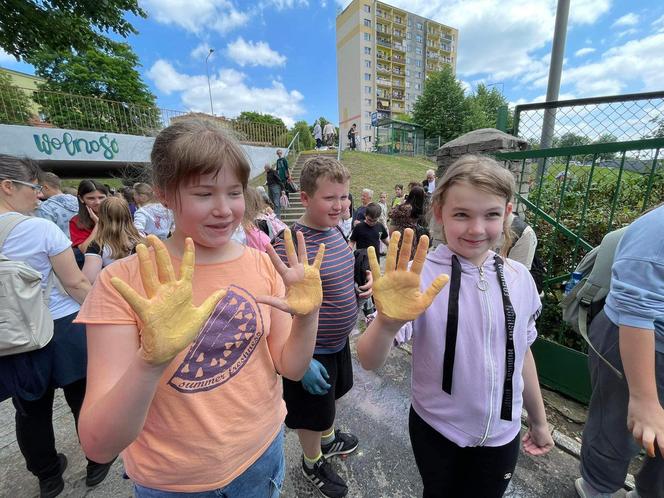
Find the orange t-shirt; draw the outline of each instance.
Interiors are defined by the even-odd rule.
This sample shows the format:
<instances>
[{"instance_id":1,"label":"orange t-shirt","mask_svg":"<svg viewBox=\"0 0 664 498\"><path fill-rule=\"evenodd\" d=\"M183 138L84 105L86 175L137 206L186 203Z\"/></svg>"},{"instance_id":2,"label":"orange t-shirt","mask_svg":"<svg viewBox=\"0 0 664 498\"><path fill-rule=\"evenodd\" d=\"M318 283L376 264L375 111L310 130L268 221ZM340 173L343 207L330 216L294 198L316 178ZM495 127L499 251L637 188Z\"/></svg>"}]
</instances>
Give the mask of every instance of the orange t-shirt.
<instances>
[{"instance_id":1,"label":"orange t-shirt","mask_svg":"<svg viewBox=\"0 0 664 498\"><path fill-rule=\"evenodd\" d=\"M282 396L282 383L273 363L266 340L269 334L290 334L291 319L288 314L255 302L255 297L263 295L284 296L284 283L265 254L247 247L238 259L219 264L196 265L193 277L193 304L198 305L217 289L228 286L229 292L219 303L195 342L173 359L161 378L142 430L135 441L122 452L125 468L131 479L143 486L177 492L198 492L224 487L261 457L280 429L286 412ZM78 315L77 321L89 324L136 324L139 330L142 326L135 313L110 284L111 277L118 276L144 296L137 256L130 256L107 267L101 273ZM173 265L178 276L180 260L172 256Z\"/></svg>"}]
</instances>

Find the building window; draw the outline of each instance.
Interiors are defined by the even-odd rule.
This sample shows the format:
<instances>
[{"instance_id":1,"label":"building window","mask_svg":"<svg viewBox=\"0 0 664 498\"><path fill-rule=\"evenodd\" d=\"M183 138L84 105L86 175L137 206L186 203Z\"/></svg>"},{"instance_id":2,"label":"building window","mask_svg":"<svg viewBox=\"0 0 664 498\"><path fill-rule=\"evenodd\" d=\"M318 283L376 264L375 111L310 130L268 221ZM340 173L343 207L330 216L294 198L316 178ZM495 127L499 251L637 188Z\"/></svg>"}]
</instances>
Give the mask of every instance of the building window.
<instances>
[{"instance_id":1,"label":"building window","mask_svg":"<svg viewBox=\"0 0 664 498\"><path fill-rule=\"evenodd\" d=\"M406 68L405 72L406 76L410 76L410 69Z\"/></svg>"},{"instance_id":2,"label":"building window","mask_svg":"<svg viewBox=\"0 0 664 498\"><path fill-rule=\"evenodd\" d=\"M422 35L417 34L416 36L416 40L418 43L422 43L423 39Z\"/></svg>"},{"instance_id":3,"label":"building window","mask_svg":"<svg viewBox=\"0 0 664 498\"><path fill-rule=\"evenodd\" d=\"M422 48L417 46L415 51L417 55L422 55Z\"/></svg>"},{"instance_id":4,"label":"building window","mask_svg":"<svg viewBox=\"0 0 664 498\"><path fill-rule=\"evenodd\" d=\"M418 30L422 30L423 28L423 24L421 22L417 22L416 26Z\"/></svg>"},{"instance_id":5,"label":"building window","mask_svg":"<svg viewBox=\"0 0 664 498\"><path fill-rule=\"evenodd\" d=\"M372 87L370 86L366 86L364 87L365 89L365 93L367 94L371 94L372 92Z\"/></svg>"},{"instance_id":6,"label":"building window","mask_svg":"<svg viewBox=\"0 0 664 498\"><path fill-rule=\"evenodd\" d=\"M364 26L369 27L371 27L371 20L367 19L364 19Z\"/></svg>"},{"instance_id":7,"label":"building window","mask_svg":"<svg viewBox=\"0 0 664 498\"><path fill-rule=\"evenodd\" d=\"M371 74L369 73L364 73L364 80L366 81L370 81L371 79Z\"/></svg>"},{"instance_id":8,"label":"building window","mask_svg":"<svg viewBox=\"0 0 664 498\"><path fill-rule=\"evenodd\" d=\"M416 60L415 63L416 67L422 67L422 61L420 60Z\"/></svg>"},{"instance_id":9,"label":"building window","mask_svg":"<svg viewBox=\"0 0 664 498\"><path fill-rule=\"evenodd\" d=\"M369 13L371 12L371 8L370 5L365 5L367 4L363 5L363 8L364 12Z\"/></svg>"},{"instance_id":10,"label":"building window","mask_svg":"<svg viewBox=\"0 0 664 498\"><path fill-rule=\"evenodd\" d=\"M408 21L408 26L411 27L413 26L412 21L413 20L409 18Z\"/></svg>"},{"instance_id":11,"label":"building window","mask_svg":"<svg viewBox=\"0 0 664 498\"><path fill-rule=\"evenodd\" d=\"M410 57L406 57L406 64L409 65L412 63L412 59Z\"/></svg>"},{"instance_id":12,"label":"building window","mask_svg":"<svg viewBox=\"0 0 664 498\"><path fill-rule=\"evenodd\" d=\"M366 98L364 99L365 105L370 106L372 105L372 99L368 98Z\"/></svg>"},{"instance_id":13,"label":"building window","mask_svg":"<svg viewBox=\"0 0 664 498\"><path fill-rule=\"evenodd\" d=\"M410 100L410 93L406 93L405 96L406 100Z\"/></svg>"},{"instance_id":14,"label":"building window","mask_svg":"<svg viewBox=\"0 0 664 498\"><path fill-rule=\"evenodd\" d=\"M406 46L407 48L407 52L412 52L412 46L409 42Z\"/></svg>"},{"instance_id":15,"label":"building window","mask_svg":"<svg viewBox=\"0 0 664 498\"><path fill-rule=\"evenodd\" d=\"M405 86L407 87L405 88L410 88L411 83L409 82L411 81L406 81Z\"/></svg>"},{"instance_id":16,"label":"building window","mask_svg":"<svg viewBox=\"0 0 664 498\"><path fill-rule=\"evenodd\" d=\"M371 41L371 34L369 33L364 33L364 40L367 41Z\"/></svg>"},{"instance_id":17,"label":"building window","mask_svg":"<svg viewBox=\"0 0 664 498\"><path fill-rule=\"evenodd\" d=\"M406 36L407 39L410 40L411 40L412 36L410 32L408 32Z\"/></svg>"},{"instance_id":18,"label":"building window","mask_svg":"<svg viewBox=\"0 0 664 498\"><path fill-rule=\"evenodd\" d=\"M417 90L421 90L421 83L415 83L415 89Z\"/></svg>"},{"instance_id":19,"label":"building window","mask_svg":"<svg viewBox=\"0 0 664 498\"><path fill-rule=\"evenodd\" d=\"M422 78L422 74L421 71L417 71L416 74L416 78L420 79Z\"/></svg>"},{"instance_id":20,"label":"building window","mask_svg":"<svg viewBox=\"0 0 664 498\"><path fill-rule=\"evenodd\" d=\"M364 53L367 55L371 55L371 47L364 47Z\"/></svg>"},{"instance_id":21,"label":"building window","mask_svg":"<svg viewBox=\"0 0 664 498\"><path fill-rule=\"evenodd\" d=\"M369 60L365 60L365 67L367 68L371 68L371 61Z\"/></svg>"}]
</instances>

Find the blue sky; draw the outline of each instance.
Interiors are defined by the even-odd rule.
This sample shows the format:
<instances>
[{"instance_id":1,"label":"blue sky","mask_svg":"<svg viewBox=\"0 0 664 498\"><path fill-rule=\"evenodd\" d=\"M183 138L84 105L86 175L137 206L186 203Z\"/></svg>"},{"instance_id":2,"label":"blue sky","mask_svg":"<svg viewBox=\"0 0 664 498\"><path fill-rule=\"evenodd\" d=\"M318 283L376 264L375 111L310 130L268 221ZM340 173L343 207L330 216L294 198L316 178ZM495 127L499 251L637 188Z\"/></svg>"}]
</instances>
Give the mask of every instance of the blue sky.
<instances>
[{"instance_id":1,"label":"blue sky","mask_svg":"<svg viewBox=\"0 0 664 498\"><path fill-rule=\"evenodd\" d=\"M338 114L336 80L335 40L335 16L350 0L251 0L139 0L149 19L131 19L139 33L128 40L140 57L142 77L158 98L159 106L168 109L210 111L205 61L209 48L215 49L209 63L215 113L233 117L245 110L271 113L282 118L289 125L300 118L311 122L320 115L336 122ZM469 90L481 82L498 84L511 104L544 101L556 5L554 0L395 0L389 3L458 28L460 32L457 76ZM573 98L647 91L664 90L664 2L653 0L572 0L560 98ZM0 52L0 66L31 73L31 67Z\"/></svg>"}]
</instances>

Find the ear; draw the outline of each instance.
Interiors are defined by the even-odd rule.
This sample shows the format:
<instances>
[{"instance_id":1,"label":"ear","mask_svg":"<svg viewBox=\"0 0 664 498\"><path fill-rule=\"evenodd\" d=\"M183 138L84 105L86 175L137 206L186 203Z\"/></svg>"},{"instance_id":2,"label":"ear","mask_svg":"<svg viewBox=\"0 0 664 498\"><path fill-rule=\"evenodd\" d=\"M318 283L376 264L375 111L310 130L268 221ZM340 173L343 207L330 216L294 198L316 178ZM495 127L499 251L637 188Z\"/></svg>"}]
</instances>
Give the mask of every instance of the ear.
<instances>
[{"instance_id":1,"label":"ear","mask_svg":"<svg viewBox=\"0 0 664 498\"><path fill-rule=\"evenodd\" d=\"M0 181L0 188L4 193L9 194L13 189L13 182L10 180L4 180Z\"/></svg>"},{"instance_id":2,"label":"ear","mask_svg":"<svg viewBox=\"0 0 664 498\"><path fill-rule=\"evenodd\" d=\"M156 199L163 205L166 207L168 206L168 200L166 195L160 188L154 187L153 186L153 191Z\"/></svg>"},{"instance_id":3,"label":"ear","mask_svg":"<svg viewBox=\"0 0 664 498\"><path fill-rule=\"evenodd\" d=\"M432 208L432 213L436 222L442 226L442 206L441 206L437 204Z\"/></svg>"},{"instance_id":4,"label":"ear","mask_svg":"<svg viewBox=\"0 0 664 498\"><path fill-rule=\"evenodd\" d=\"M302 204L305 208L308 207L310 201L310 197L309 196L306 192L301 190L300 193L300 199L302 203Z\"/></svg>"},{"instance_id":5,"label":"ear","mask_svg":"<svg viewBox=\"0 0 664 498\"><path fill-rule=\"evenodd\" d=\"M513 203L509 202L508 202L506 206L504 217L505 216L506 219L512 212L513 210Z\"/></svg>"}]
</instances>

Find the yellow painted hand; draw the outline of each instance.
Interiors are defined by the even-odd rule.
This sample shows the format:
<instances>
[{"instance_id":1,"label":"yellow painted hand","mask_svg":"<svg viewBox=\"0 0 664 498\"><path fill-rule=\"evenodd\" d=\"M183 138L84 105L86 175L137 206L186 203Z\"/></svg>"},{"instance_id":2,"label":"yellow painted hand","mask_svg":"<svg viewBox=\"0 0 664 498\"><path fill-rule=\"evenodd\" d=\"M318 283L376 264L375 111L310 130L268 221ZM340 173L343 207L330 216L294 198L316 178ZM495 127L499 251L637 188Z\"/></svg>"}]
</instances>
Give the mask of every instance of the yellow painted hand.
<instances>
[{"instance_id":1,"label":"yellow painted hand","mask_svg":"<svg viewBox=\"0 0 664 498\"><path fill-rule=\"evenodd\" d=\"M413 230L408 228L404 232L404 238L397 263L397 251L401 235L398 231L392 234L388 248L385 274L381 276L380 267L373 247L368 247L368 254L373 280L373 296L378 312L391 319L399 321L410 321L416 318L429 307L435 297L447 283L449 279L448 275L442 274L438 276L424 293L420 292L420 276L429 243L428 237L424 235L420 238L412 266L408 271L408 263L413 241Z\"/></svg>"},{"instance_id":2,"label":"yellow painted hand","mask_svg":"<svg viewBox=\"0 0 664 498\"><path fill-rule=\"evenodd\" d=\"M219 290L208 297L201 306L195 307L192 303L192 279L194 268L194 243L189 237L185 242L185 248L180 270L180 280L176 279L169 254L163 242L153 235L148 235L148 244L154 248L157 270L156 274L147 247L140 243L136 249L138 255L141 278L147 299L140 295L126 283L117 277L111 278L111 283L137 314L143 323L140 340L140 354L149 363L156 365L167 363L195 339L220 299L227 293L226 289Z\"/></svg>"},{"instance_id":3,"label":"yellow painted hand","mask_svg":"<svg viewBox=\"0 0 664 498\"><path fill-rule=\"evenodd\" d=\"M288 313L303 316L318 310L322 302L322 285L320 277L320 270L325 250L324 244L320 244L313 265L308 264L306 246L302 232L296 232L298 243L298 255L296 253L290 229L286 228L284 232L284 239L289 267L284 264L271 246L268 246L268 254L277 271L281 276L286 287L286 294L285 299L272 296L261 296L256 301L268 304Z\"/></svg>"}]
</instances>

